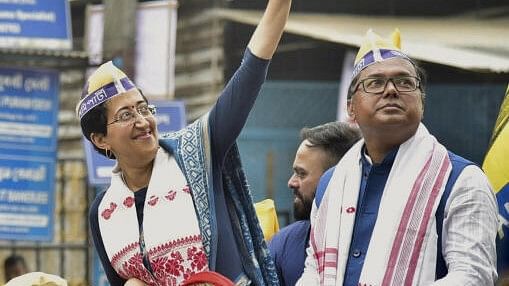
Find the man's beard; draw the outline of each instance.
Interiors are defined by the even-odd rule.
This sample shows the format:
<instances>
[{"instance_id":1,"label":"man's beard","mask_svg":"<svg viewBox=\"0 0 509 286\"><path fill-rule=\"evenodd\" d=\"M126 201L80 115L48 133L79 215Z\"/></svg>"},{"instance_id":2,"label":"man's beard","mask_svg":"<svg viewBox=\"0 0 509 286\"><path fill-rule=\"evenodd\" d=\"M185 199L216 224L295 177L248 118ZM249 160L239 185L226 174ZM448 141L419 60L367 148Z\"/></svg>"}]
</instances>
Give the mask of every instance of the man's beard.
<instances>
[{"instance_id":1,"label":"man's beard","mask_svg":"<svg viewBox=\"0 0 509 286\"><path fill-rule=\"evenodd\" d=\"M309 220L312 207L312 200L307 200L303 198L303 197L296 192L297 194L297 200L294 200L294 205L293 203L294 209L294 218L296 221L303 220Z\"/></svg>"}]
</instances>

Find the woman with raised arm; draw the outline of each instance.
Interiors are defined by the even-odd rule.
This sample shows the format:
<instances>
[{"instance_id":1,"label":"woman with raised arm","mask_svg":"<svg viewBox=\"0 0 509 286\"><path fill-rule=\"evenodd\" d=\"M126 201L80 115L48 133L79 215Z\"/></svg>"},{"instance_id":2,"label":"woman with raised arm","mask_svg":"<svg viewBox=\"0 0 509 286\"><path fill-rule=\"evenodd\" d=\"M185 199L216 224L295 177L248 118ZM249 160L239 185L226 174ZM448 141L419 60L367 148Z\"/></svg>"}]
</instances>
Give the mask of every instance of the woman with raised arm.
<instances>
[{"instance_id":1,"label":"woman with raised arm","mask_svg":"<svg viewBox=\"0 0 509 286\"><path fill-rule=\"evenodd\" d=\"M212 110L181 131L158 136L154 114L155 109L124 73L109 62L102 65L88 80L81 99L76 108L84 136L92 142L98 152L117 161L109 188L97 196L90 210L90 225L95 246L111 286L142 283L148 285L179 285L191 275L204 271L216 271L239 285L278 285L278 280L257 220L235 143L265 79L269 62L275 51L281 36L290 10L291 0L269 0L264 14L249 43L240 66L228 83Z\"/></svg>"}]
</instances>

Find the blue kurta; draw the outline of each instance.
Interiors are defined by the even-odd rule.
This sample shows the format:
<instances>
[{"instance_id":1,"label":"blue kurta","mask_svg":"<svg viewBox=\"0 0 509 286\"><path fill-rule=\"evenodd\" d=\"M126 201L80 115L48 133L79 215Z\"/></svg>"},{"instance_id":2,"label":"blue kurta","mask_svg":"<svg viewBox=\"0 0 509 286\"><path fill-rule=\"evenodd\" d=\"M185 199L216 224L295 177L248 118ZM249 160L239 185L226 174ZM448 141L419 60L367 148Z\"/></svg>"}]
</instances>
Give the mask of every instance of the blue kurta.
<instances>
[{"instance_id":1,"label":"blue kurta","mask_svg":"<svg viewBox=\"0 0 509 286\"><path fill-rule=\"evenodd\" d=\"M358 203L357 204L357 215L355 220L349 254L345 272L344 285L349 285L357 286L370 241L377 217L380 201L391 169L397 153L397 148L388 153L381 163L372 165L365 156L361 156L362 166L362 173Z\"/></svg>"}]
</instances>

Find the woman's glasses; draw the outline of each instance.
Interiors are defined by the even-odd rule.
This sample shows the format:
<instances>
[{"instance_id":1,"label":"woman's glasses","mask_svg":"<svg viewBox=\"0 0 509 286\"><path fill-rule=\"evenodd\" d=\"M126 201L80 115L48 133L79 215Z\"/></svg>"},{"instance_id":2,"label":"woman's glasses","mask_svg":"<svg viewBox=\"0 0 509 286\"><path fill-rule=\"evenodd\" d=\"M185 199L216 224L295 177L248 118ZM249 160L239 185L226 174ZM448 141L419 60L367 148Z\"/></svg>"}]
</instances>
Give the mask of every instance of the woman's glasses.
<instances>
[{"instance_id":1,"label":"woman's glasses","mask_svg":"<svg viewBox=\"0 0 509 286\"><path fill-rule=\"evenodd\" d=\"M140 105L134 109L127 109L123 110L115 116L113 121L107 124L107 126L115 123L119 123L123 125L128 125L134 123L136 119L137 114L138 114L144 118L146 118L152 116L156 114L156 107L153 105L141 104L143 105Z\"/></svg>"}]
</instances>

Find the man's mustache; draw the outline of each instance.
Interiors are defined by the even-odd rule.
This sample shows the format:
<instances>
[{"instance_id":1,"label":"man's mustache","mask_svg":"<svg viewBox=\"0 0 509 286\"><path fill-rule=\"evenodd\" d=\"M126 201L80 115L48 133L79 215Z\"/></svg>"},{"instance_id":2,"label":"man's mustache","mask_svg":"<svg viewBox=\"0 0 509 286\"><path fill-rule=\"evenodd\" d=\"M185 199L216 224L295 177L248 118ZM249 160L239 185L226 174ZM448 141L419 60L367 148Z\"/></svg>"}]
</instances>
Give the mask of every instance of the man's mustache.
<instances>
[{"instance_id":1,"label":"man's mustache","mask_svg":"<svg viewBox=\"0 0 509 286\"><path fill-rule=\"evenodd\" d=\"M291 188L295 197L300 198L298 199L302 200L304 199L302 194L298 191L300 190L296 188Z\"/></svg>"}]
</instances>

